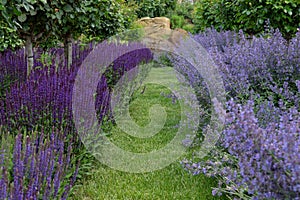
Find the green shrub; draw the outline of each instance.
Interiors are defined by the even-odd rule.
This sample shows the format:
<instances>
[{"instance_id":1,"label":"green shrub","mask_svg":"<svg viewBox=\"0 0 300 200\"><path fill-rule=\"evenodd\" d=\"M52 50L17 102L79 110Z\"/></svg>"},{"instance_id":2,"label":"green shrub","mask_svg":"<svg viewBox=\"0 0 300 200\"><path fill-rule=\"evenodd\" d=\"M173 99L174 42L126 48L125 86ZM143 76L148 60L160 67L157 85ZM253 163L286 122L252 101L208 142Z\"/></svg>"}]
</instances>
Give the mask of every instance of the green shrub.
<instances>
[{"instance_id":1,"label":"green shrub","mask_svg":"<svg viewBox=\"0 0 300 200\"><path fill-rule=\"evenodd\" d=\"M241 29L250 34L255 34L262 33L265 29L266 25L279 29L286 39L290 39L300 26L300 1L296 0L287 0L283 1L273 0L238 0L234 1L230 0L199 0L196 4L195 16L193 20L196 26L196 30L199 31L203 30L207 27L213 26L217 29L232 30L237 30Z\"/></svg>"},{"instance_id":2,"label":"green shrub","mask_svg":"<svg viewBox=\"0 0 300 200\"><path fill-rule=\"evenodd\" d=\"M195 33L195 31L194 26L192 22L194 18L194 4L193 4L188 1L184 1L181 3L176 5L175 9L170 12L169 11L168 17L170 18L171 22L171 28L175 29L176 28L181 28L189 32L194 33Z\"/></svg>"},{"instance_id":3,"label":"green shrub","mask_svg":"<svg viewBox=\"0 0 300 200\"><path fill-rule=\"evenodd\" d=\"M170 20L171 22L171 28L173 29L178 28L182 28L185 22L185 20L183 16L176 15L172 15Z\"/></svg>"},{"instance_id":4,"label":"green shrub","mask_svg":"<svg viewBox=\"0 0 300 200\"><path fill-rule=\"evenodd\" d=\"M184 25L183 25L182 29L186 30L186 31L191 33L194 34L196 33L194 27L194 25L192 24L186 24Z\"/></svg>"},{"instance_id":5,"label":"green shrub","mask_svg":"<svg viewBox=\"0 0 300 200\"><path fill-rule=\"evenodd\" d=\"M135 2L137 3L139 8L137 11L137 15L139 18L146 17L155 17L168 16L166 15L176 8L177 0L136 0Z\"/></svg>"},{"instance_id":6,"label":"green shrub","mask_svg":"<svg viewBox=\"0 0 300 200\"><path fill-rule=\"evenodd\" d=\"M233 17L233 9L235 8L230 7L222 8L222 1L224 0L200 0L196 3L195 8L195 14L193 20L194 25L195 23L195 28L197 32L199 31L203 31L208 27L214 26L217 29L225 29L226 23L223 22L228 21L229 21L229 19ZM223 18L225 17L226 19Z\"/></svg>"},{"instance_id":7,"label":"green shrub","mask_svg":"<svg viewBox=\"0 0 300 200\"><path fill-rule=\"evenodd\" d=\"M175 9L170 13L173 15L177 15L182 16L188 21L192 21L193 17L194 9L194 5L189 2L183 1L185 2L179 3L181 4L176 4L176 5Z\"/></svg>"}]
</instances>

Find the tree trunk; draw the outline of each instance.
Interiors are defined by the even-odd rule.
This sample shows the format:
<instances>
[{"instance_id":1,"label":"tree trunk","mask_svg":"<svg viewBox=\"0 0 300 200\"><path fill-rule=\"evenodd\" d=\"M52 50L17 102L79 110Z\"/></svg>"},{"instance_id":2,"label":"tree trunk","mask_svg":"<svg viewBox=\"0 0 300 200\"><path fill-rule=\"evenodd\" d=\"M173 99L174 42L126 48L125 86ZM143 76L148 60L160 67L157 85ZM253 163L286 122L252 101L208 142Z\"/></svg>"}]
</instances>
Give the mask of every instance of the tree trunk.
<instances>
[{"instance_id":1,"label":"tree trunk","mask_svg":"<svg viewBox=\"0 0 300 200\"><path fill-rule=\"evenodd\" d=\"M28 77L33 67L34 58L33 57L33 52L32 41L32 37L30 36L26 36L25 49L25 56L27 63L27 75Z\"/></svg>"},{"instance_id":2,"label":"tree trunk","mask_svg":"<svg viewBox=\"0 0 300 200\"><path fill-rule=\"evenodd\" d=\"M65 38L64 44L65 52L65 58L67 62L67 66L69 70L72 64L72 37L73 36L69 35Z\"/></svg>"}]
</instances>

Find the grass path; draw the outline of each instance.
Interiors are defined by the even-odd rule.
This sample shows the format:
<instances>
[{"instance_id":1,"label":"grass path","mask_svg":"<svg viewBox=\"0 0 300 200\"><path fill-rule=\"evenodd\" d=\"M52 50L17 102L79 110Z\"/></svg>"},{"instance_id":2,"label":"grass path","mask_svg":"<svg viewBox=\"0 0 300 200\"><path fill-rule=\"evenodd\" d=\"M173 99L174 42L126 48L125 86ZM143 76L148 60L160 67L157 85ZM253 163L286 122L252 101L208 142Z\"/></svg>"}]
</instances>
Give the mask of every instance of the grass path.
<instances>
[{"instance_id":1,"label":"grass path","mask_svg":"<svg viewBox=\"0 0 300 200\"><path fill-rule=\"evenodd\" d=\"M189 200L195 199L199 200L220 199L211 195L211 187L216 186L216 181L208 178L202 175L194 176L190 175L180 166L180 159L162 170L145 173L128 173L114 170L99 163L95 167L90 176L87 180L83 180L81 184L75 187L70 199L81 200L159 200ZM168 88L158 84L146 83L146 89L142 95L140 90L135 93L129 109L131 116L136 123L141 126L147 125L150 121L149 116L149 108L155 104L159 104L164 107L167 114L167 120L163 128L151 138L135 138L125 133L117 127L112 128L109 136L112 142L124 150L135 152L148 152L157 149L163 148L173 137L177 130L176 126L180 121L180 106L178 102L173 103L171 98L164 97L161 93L167 94L171 92ZM171 82L176 84L176 80L171 68L152 68L149 76L146 82L155 82L160 81Z\"/></svg>"}]
</instances>

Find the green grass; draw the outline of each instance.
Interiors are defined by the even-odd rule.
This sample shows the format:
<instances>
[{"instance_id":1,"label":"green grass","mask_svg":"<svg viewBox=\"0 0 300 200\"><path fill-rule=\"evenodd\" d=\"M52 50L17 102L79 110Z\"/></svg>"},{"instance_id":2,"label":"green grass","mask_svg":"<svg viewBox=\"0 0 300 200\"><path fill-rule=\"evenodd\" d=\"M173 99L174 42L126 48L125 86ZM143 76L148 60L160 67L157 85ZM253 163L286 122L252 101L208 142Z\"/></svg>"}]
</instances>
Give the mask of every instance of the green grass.
<instances>
[{"instance_id":1,"label":"green grass","mask_svg":"<svg viewBox=\"0 0 300 200\"><path fill-rule=\"evenodd\" d=\"M220 199L211 195L211 187L216 185L215 181L200 175L198 176L193 176L185 172L182 168L179 163L175 163L159 171L142 174L134 174L118 171L102 166L98 166L98 168L93 171L93 175L86 181L83 182L82 185L76 188L72 199L84 200L110 200L117 199L140 200L165 199L169 200L178 199L188 200L193 199L201 200Z\"/></svg>"},{"instance_id":2,"label":"green grass","mask_svg":"<svg viewBox=\"0 0 300 200\"><path fill-rule=\"evenodd\" d=\"M120 199L137 200L168 199L172 200L181 199L185 200L194 199L200 200L215 199L220 199L220 197L213 197L211 194L211 187L215 187L217 183L216 180L208 178L203 175L194 176L186 172L179 163L184 156L163 169L147 173L129 173L115 170L101 164L97 163L87 180L82 180L81 183L74 187L73 193L69 199L88 200L109 200ZM173 138L177 131L176 125L180 122L181 119L179 102L173 103L171 99L161 95L161 92L167 94L171 92L168 88L159 84L152 84L158 81L172 83L176 84L176 79L171 68L152 68L149 76L146 81L146 88L143 94L141 92L142 88L135 92L129 107L130 114L133 120L140 126L145 126L150 122L149 113L149 108L156 104L161 105L165 110L167 114L167 119L162 129L151 138L136 138L125 133L119 128L115 126L111 129L109 137L112 142L124 150L138 153L143 152L149 152L153 150L162 148Z\"/></svg>"}]
</instances>

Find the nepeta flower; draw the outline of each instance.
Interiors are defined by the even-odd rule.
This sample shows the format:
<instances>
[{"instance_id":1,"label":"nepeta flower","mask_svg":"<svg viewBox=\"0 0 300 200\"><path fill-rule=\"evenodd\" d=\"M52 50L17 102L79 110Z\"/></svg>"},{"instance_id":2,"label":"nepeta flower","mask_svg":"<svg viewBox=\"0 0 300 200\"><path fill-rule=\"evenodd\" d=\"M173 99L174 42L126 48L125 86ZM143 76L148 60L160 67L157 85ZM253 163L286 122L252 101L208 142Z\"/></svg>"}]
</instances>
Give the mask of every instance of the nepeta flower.
<instances>
[{"instance_id":1,"label":"nepeta flower","mask_svg":"<svg viewBox=\"0 0 300 200\"><path fill-rule=\"evenodd\" d=\"M182 166L193 174L203 173L208 176L219 178L219 187L213 190L213 196L220 192L229 194L240 199L300 199L300 156L300 108L299 104L300 98L300 72L299 60L300 56L300 32L288 44L277 30L269 38L255 37L249 42L241 31L237 34L226 32L218 33L211 30L193 37L205 46L218 65L228 94L226 126L218 144L210 154L209 160L195 163L191 160L182 160Z\"/></svg>"}]
</instances>

